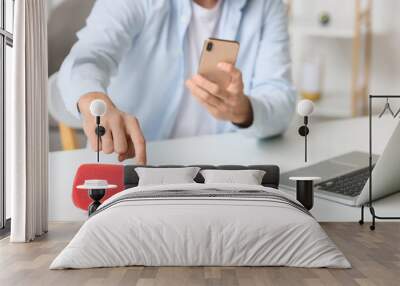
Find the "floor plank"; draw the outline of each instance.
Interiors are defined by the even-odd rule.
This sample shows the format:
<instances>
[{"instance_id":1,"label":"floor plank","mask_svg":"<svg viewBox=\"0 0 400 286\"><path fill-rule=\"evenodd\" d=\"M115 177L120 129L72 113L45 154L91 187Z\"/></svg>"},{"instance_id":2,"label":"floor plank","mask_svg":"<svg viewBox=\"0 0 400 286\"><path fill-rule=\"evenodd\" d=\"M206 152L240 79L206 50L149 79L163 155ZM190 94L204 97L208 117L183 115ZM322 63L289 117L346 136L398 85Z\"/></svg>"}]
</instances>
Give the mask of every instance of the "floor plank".
<instances>
[{"instance_id":1,"label":"floor plank","mask_svg":"<svg viewBox=\"0 0 400 286\"><path fill-rule=\"evenodd\" d=\"M399 285L398 278L400 271L400 223L392 222L382 222L377 225L377 230L373 232L369 230L368 225L360 226L355 223L325 223L321 224L330 237L345 254L352 264L353 268L348 270L338 269L315 269L280 267L129 267L52 271L48 270L48 266L58 253L63 249L80 227L81 223L51 223L49 233L29 244L10 244L7 238L0 241L0 285L5 286L30 285L28 286L43 285L82 285L86 286L95 285L177 286L185 285L202 286L214 286L218 285L237 286L295 285L314 286L324 285L369 286L383 286Z\"/></svg>"}]
</instances>

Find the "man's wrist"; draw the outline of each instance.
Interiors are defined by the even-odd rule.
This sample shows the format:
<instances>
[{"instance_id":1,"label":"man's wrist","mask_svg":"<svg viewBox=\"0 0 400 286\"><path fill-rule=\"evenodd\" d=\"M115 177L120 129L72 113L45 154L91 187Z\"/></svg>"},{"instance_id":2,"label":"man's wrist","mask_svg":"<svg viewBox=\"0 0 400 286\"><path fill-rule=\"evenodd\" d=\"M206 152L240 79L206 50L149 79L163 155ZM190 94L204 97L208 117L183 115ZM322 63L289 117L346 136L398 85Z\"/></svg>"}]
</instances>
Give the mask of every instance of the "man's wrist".
<instances>
[{"instance_id":1,"label":"man's wrist","mask_svg":"<svg viewBox=\"0 0 400 286\"><path fill-rule=\"evenodd\" d=\"M232 121L233 124L241 128L247 128L251 126L253 122L253 111L250 100L249 99L246 95L243 103L245 106L241 108L243 108L242 112L236 116L235 117Z\"/></svg>"}]
</instances>

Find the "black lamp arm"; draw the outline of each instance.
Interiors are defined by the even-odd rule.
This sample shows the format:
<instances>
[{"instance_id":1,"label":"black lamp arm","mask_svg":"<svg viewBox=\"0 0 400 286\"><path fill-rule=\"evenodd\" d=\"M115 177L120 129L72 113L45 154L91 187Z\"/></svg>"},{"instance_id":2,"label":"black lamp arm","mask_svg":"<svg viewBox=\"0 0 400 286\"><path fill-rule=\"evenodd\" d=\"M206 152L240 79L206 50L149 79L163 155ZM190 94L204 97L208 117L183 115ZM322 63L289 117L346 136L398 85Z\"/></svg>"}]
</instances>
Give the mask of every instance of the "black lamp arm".
<instances>
[{"instance_id":1,"label":"black lamp arm","mask_svg":"<svg viewBox=\"0 0 400 286\"><path fill-rule=\"evenodd\" d=\"M96 126L97 124L95 131L96 136L97 134L97 162L99 162L99 148L101 137L102 136L106 133L106 131L104 127L100 125L100 116L96 116Z\"/></svg>"},{"instance_id":2,"label":"black lamp arm","mask_svg":"<svg viewBox=\"0 0 400 286\"><path fill-rule=\"evenodd\" d=\"M299 135L305 138L305 162L307 162L308 153L307 146L307 136L309 133L309 129L307 125L308 125L308 116L304 116L304 125L300 127L298 131Z\"/></svg>"}]
</instances>

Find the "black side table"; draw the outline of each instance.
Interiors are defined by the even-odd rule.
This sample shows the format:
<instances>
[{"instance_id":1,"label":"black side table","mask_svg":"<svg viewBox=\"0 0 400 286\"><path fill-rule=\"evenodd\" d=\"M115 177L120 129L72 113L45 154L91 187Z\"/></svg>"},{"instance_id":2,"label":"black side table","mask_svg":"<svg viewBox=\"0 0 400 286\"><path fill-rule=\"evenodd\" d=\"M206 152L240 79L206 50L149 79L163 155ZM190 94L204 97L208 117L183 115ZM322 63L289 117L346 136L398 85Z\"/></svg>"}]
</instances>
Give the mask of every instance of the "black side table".
<instances>
[{"instance_id":1,"label":"black side table","mask_svg":"<svg viewBox=\"0 0 400 286\"><path fill-rule=\"evenodd\" d=\"M108 189L113 189L117 187L116 185L109 185L107 181L105 180L85 180L85 181L84 185L80 185L76 187L79 189L87 190L89 196L93 201L88 207L88 214L89 216L97 210L97 209L101 204L100 200L103 198L106 193L107 188Z\"/></svg>"},{"instance_id":2,"label":"black side table","mask_svg":"<svg viewBox=\"0 0 400 286\"><path fill-rule=\"evenodd\" d=\"M314 195L313 188L314 182L315 180L319 180L322 178L318 177L290 177L289 179L293 181L296 181L296 198L307 210L311 210L313 208L314 200Z\"/></svg>"}]
</instances>

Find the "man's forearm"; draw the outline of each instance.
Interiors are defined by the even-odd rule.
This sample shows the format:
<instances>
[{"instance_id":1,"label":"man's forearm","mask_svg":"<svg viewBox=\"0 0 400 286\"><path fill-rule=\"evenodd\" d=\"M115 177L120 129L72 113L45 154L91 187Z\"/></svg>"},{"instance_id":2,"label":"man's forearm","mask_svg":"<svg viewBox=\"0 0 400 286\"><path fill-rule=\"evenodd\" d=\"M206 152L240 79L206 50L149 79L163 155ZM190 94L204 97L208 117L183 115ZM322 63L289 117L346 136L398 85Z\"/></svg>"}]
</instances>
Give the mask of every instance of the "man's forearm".
<instances>
[{"instance_id":1,"label":"man's forearm","mask_svg":"<svg viewBox=\"0 0 400 286\"><path fill-rule=\"evenodd\" d=\"M131 46L132 41L141 31L145 22L145 12L147 9L146 0L134 0L136 1L125 0L117 1L97 0L87 20L84 28L77 33L78 40L72 48L70 53L61 67L57 77L58 87L67 109L74 115L78 117L77 107L77 103L81 96L93 93L107 93L108 88L112 75L116 73L120 62Z\"/></svg>"}]
</instances>

